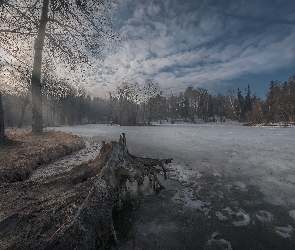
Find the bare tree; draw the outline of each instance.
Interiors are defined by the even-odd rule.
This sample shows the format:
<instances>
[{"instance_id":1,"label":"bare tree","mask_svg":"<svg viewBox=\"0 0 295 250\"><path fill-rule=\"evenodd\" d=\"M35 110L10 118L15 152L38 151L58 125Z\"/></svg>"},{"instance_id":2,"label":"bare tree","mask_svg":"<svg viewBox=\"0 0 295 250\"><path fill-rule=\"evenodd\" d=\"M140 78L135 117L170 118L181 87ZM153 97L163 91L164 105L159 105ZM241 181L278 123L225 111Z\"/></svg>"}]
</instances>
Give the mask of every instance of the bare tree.
<instances>
[{"instance_id":1,"label":"bare tree","mask_svg":"<svg viewBox=\"0 0 295 250\"><path fill-rule=\"evenodd\" d=\"M160 89L159 84L155 82L151 79L149 79L142 85L141 97L143 105L143 122L145 125L146 121L146 110L148 105L149 107L149 116L148 121L150 124L151 118L151 112L152 114L151 107L151 100L161 93Z\"/></svg>"},{"instance_id":2,"label":"bare tree","mask_svg":"<svg viewBox=\"0 0 295 250\"><path fill-rule=\"evenodd\" d=\"M56 62L70 64L73 70L78 63L89 63L89 56L99 58L102 49L118 38L114 34L112 27L112 12L114 8L114 3L110 0L7 0L0 0L0 48L7 58L9 58L13 61L18 61L30 66L32 72L31 77L32 109L32 131L36 133L43 133L42 105L42 60L44 56L52 59L52 62Z\"/></svg>"},{"instance_id":3,"label":"bare tree","mask_svg":"<svg viewBox=\"0 0 295 250\"><path fill-rule=\"evenodd\" d=\"M139 102L138 98L139 88L138 83L136 82L124 82L119 86L117 88L117 97L119 105L118 112L118 120L120 125L136 125L137 121L136 122L137 116L137 106Z\"/></svg>"}]
</instances>

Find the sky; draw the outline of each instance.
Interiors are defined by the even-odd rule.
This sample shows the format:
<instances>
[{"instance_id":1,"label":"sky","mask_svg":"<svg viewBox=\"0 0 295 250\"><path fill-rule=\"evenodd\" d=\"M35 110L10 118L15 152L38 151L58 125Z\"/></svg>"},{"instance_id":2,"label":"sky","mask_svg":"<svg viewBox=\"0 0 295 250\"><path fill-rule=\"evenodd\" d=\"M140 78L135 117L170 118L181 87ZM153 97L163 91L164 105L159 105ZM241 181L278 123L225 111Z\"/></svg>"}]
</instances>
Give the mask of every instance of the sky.
<instances>
[{"instance_id":1,"label":"sky","mask_svg":"<svg viewBox=\"0 0 295 250\"><path fill-rule=\"evenodd\" d=\"M271 80L287 81L295 72L295 1L289 0L221 0L148 0L119 0L117 4L116 21L115 26L123 41L104 53L104 58L92 76L95 83L90 89L93 94L103 96L124 81L136 81L140 83L145 82L148 78L158 82L162 90L167 94L182 92L190 85L205 88L212 94L222 93L226 94L229 89L245 89L249 83L252 93L256 93L260 97L265 97Z\"/></svg>"}]
</instances>

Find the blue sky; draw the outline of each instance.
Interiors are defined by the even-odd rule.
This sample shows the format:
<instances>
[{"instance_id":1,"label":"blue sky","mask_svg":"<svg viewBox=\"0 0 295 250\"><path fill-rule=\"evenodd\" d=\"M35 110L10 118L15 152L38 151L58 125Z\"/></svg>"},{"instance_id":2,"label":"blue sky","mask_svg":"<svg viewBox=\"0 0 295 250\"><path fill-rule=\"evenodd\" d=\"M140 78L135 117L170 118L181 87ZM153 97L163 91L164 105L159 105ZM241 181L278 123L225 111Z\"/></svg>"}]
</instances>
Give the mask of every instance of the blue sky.
<instances>
[{"instance_id":1,"label":"blue sky","mask_svg":"<svg viewBox=\"0 0 295 250\"><path fill-rule=\"evenodd\" d=\"M289 0L239 0L234 1L226 0L205 0L201 1L197 0L152 0L148 1L140 0L119 0L117 4L116 25L118 32L125 40L104 53L104 59L97 69L97 74L93 76L96 83L91 89L93 94L102 96L106 93L115 89L117 85L125 81L134 81L143 82L150 78L159 83L162 90L168 94L184 91L187 86L202 87L207 89L214 94L221 93L226 94L229 88L237 90L238 87L243 89L250 83L252 92L263 98L268 90L270 81L276 79L284 81L295 74L295 1Z\"/></svg>"}]
</instances>

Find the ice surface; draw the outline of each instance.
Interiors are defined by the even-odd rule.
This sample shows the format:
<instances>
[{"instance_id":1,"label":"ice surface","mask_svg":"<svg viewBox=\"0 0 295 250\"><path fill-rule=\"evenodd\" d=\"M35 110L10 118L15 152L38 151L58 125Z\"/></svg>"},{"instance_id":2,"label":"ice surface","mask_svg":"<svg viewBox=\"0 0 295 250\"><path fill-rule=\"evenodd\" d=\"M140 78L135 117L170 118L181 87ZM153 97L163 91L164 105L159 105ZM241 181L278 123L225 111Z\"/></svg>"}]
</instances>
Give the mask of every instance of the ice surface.
<instances>
[{"instance_id":1,"label":"ice surface","mask_svg":"<svg viewBox=\"0 0 295 250\"><path fill-rule=\"evenodd\" d=\"M215 213L219 220L228 220L228 217L224 216L221 212L218 211Z\"/></svg>"},{"instance_id":2,"label":"ice surface","mask_svg":"<svg viewBox=\"0 0 295 250\"><path fill-rule=\"evenodd\" d=\"M234 210L238 212L234 212L231 208L227 207L227 208L221 210L227 212L227 216L226 216L222 213L218 211L215 213L219 220L229 220L236 226L247 226L250 222L250 217L243 209L239 209L237 208ZM241 220L237 220L237 218L239 219Z\"/></svg>"},{"instance_id":3,"label":"ice surface","mask_svg":"<svg viewBox=\"0 0 295 250\"><path fill-rule=\"evenodd\" d=\"M193 208L197 209L202 210L205 205L210 205L208 204L203 202L203 201L195 199L195 198L193 195L193 190L191 189L185 188L181 190L177 190L176 194L172 197L172 200L177 203L181 203L185 205L184 206Z\"/></svg>"},{"instance_id":4,"label":"ice surface","mask_svg":"<svg viewBox=\"0 0 295 250\"><path fill-rule=\"evenodd\" d=\"M278 205L295 204L294 185L295 176L294 167L295 129L291 128L270 127L249 127L234 125L202 124L165 124L161 125L144 127L141 126L135 127L97 125L89 125L65 127L59 127L54 129L85 136L90 139L101 141L117 140L119 136L122 132L126 133L129 151L134 154L148 157L167 158L173 157L175 164L179 166L179 179L184 182L189 182L193 176L192 170L197 175L203 171L211 171L212 176L214 172L221 174L221 178L226 178L229 176L233 178L241 178L246 186L253 185L258 188L263 195L263 199L272 204Z\"/></svg>"},{"instance_id":5,"label":"ice surface","mask_svg":"<svg viewBox=\"0 0 295 250\"><path fill-rule=\"evenodd\" d=\"M200 210L210 215L219 223L232 223L236 226L248 226L253 223L255 218L263 222L268 222L273 232L277 237L290 235L292 231L292 226L280 227L273 226L275 211L270 210L275 206L267 206L270 204L286 208L295 207L295 197L294 193L295 181L294 163L295 133L295 128L265 127L247 127L236 125L198 124L163 124L165 125L131 127L99 125L90 125L54 128L55 129L83 136L98 143L102 141L118 140L120 133L126 133L129 152L139 156L157 158L173 158L173 162L169 166L171 179L178 181L180 185L173 189L173 202L180 203L186 207ZM295 223L295 210L290 210L289 215L285 212L284 225ZM245 206L259 206L254 212ZM229 218L224 222L216 220L215 218L224 219ZM204 201L211 201L210 205ZM147 185L146 194L149 190Z\"/></svg>"},{"instance_id":6,"label":"ice surface","mask_svg":"<svg viewBox=\"0 0 295 250\"><path fill-rule=\"evenodd\" d=\"M291 210L290 212L289 210L289 214L294 220L295 222L295 210Z\"/></svg>"},{"instance_id":7,"label":"ice surface","mask_svg":"<svg viewBox=\"0 0 295 250\"><path fill-rule=\"evenodd\" d=\"M174 179L172 180L177 180L180 182L188 184L195 181L196 179L201 177L202 175L195 169L185 169L185 166L173 163L172 162L169 166L169 169L172 170L169 174L169 178Z\"/></svg>"},{"instance_id":8,"label":"ice surface","mask_svg":"<svg viewBox=\"0 0 295 250\"><path fill-rule=\"evenodd\" d=\"M285 238L290 238L292 233L292 229L293 229L291 225L286 226L288 227L275 227L276 232L281 236Z\"/></svg>"},{"instance_id":9,"label":"ice surface","mask_svg":"<svg viewBox=\"0 0 295 250\"><path fill-rule=\"evenodd\" d=\"M245 184L242 182L236 182L234 183L241 191L245 192L248 191Z\"/></svg>"}]
</instances>

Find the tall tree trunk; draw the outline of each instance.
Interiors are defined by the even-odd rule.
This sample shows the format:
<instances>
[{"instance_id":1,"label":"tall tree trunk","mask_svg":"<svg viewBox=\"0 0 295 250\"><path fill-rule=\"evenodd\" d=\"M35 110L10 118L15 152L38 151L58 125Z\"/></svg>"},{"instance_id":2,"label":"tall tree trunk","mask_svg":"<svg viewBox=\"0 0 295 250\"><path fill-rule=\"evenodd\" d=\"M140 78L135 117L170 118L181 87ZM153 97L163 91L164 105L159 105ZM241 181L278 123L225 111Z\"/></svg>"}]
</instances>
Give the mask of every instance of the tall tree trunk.
<instances>
[{"instance_id":1,"label":"tall tree trunk","mask_svg":"<svg viewBox=\"0 0 295 250\"><path fill-rule=\"evenodd\" d=\"M4 111L2 103L2 96L0 91L0 144L4 142L5 136L4 118Z\"/></svg>"},{"instance_id":2,"label":"tall tree trunk","mask_svg":"<svg viewBox=\"0 0 295 250\"><path fill-rule=\"evenodd\" d=\"M49 0L43 0L42 12L41 14L40 23L37 35L34 46L34 51L35 49L33 68L31 83L32 99L32 133L42 133L43 131L42 105L42 95L41 88L42 90L41 81L42 55L43 51L45 36L46 27L48 20Z\"/></svg>"}]
</instances>

